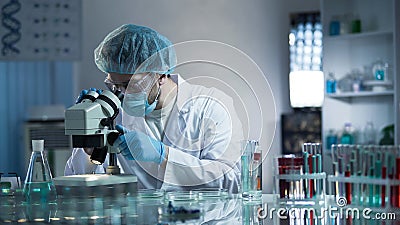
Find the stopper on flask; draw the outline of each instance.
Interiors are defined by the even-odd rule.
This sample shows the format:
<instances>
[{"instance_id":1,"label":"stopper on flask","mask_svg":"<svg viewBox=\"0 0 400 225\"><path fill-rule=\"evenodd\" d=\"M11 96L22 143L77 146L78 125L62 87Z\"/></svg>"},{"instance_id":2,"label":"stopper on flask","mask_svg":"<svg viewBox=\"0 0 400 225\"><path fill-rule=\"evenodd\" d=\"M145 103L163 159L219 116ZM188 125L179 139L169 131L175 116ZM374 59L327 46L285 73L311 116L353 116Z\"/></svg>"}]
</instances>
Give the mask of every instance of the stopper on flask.
<instances>
[{"instance_id":1,"label":"stopper on flask","mask_svg":"<svg viewBox=\"0 0 400 225\"><path fill-rule=\"evenodd\" d=\"M38 152L40 152L44 150L44 140L32 140L32 147L33 151Z\"/></svg>"}]
</instances>

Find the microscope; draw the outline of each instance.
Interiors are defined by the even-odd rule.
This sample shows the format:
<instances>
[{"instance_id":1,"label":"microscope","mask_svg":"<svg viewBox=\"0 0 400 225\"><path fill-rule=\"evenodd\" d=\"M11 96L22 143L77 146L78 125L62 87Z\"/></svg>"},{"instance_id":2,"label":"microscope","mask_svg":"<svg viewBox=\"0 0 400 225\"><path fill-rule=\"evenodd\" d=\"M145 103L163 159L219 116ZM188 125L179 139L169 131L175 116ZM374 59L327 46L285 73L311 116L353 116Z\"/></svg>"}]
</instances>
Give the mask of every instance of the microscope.
<instances>
[{"instance_id":1,"label":"microscope","mask_svg":"<svg viewBox=\"0 0 400 225\"><path fill-rule=\"evenodd\" d=\"M66 110L65 115L65 135L72 135L72 146L75 148L94 148L90 159L92 163L99 165L103 164L108 152L109 154L109 163L105 173L110 174L120 174L120 170L117 164L116 154L119 152L117 148L113 147L113 143L117 139L119 135L118 131L114 130L115 123L115 119L118 115L121 102L115 94L107 90L99 94L95 91L90 91L85 95L81 99L78 103Z\"/></svg>"},{"instance_id":2,"label":"microscope","mask_svg":"<svg viewBox=\"0 0 400 225\"><path fill-rule=\"evenodd\" d=\"M121 105L121 101L119 97L111 91L106 90L99 94L95 91L89 91L86 95L82 96L81 100L69 108L65 112L65 134L72 136L72 146L75 148L94 148L90 158L91 162L97 165L103 164L108 153L109 162L104 174L88 174L56 177L53 180L57 188L57 192L62 194L64 190L72 190L74 186L78 193L84 192L82 188L100 187L104 186L108 188L102 190L110 189L110 187L118 187L119 192L131 192L137 190L137 176L125 174L120 174L120 169L117 163L117 155L120 150L112 145L120 134L115 128L115 119L119 112Z\"/></svg>"}]
</instances>

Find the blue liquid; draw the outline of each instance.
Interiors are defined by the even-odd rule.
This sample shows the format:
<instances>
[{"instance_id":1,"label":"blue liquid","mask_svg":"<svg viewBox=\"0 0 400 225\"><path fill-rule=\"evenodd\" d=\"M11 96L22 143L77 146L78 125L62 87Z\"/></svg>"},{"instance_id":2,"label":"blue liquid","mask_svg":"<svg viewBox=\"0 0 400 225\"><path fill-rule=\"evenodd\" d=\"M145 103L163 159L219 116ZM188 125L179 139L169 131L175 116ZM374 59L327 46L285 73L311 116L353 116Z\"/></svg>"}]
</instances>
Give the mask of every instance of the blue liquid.
<instances>
[{"instance_id":1,"label":"blue liquid","mask_svg":"<svg viewBox=\"0 0 400 225\"><path fill-rule=\"evenodd\" d=\"M337 35L341 34L340 33L340 22L338 21L331 21L330 24L329 34L332 36Z\"/></svg>"},{"instance_id":2,"label":"blue liquid","mask_svg":"<svg viewBox=\"0 0 400 225\"><path fill-rule=\"evenodd\" d=\"M375 73L375 78L376 80L380 80L381 81L385 79L385 71L383 70L376 70Z\"/></svg>"},{"instance_id":3,"label":"blue liquid","mask_svg":"<svg viewBox=\"0 0 400 225\"><path fill-rule=\"evenodd\" d=\"M42 203L55 202L57 198L56 190L54 185L51 181L49 182L29 182L25 184L23 192L24 194L25 199L27 203Z\"/></svg>"},{"instance_id":4,"label":"blue liquid","mask_svg":"<svg viewBox=\"0 0 400 225\"><path fill-rule=\"evenodd\" d=\"M326 81L326 92L329 93L336 93L336 80L330 79Z\"/></svg>"},{"instance_id":5,"label":"blue liquid","mask_svg":"<svg viewBox=\"0 0 400 225\"><path fill-rule=\"evenodd\" d=\"M354 144L354 140L352 135L347 133L344 133L341 138L341 144Z\"/></svg>"},{"instance_id":6,"label":"blue liquid","mask_svg":"<svg viewBox=\"0 0 400 225\"><path fill-rule=\"evenodd\" d=\"M335 136L327 136L327 147L326 145L327 150L331 150L332 143L333 144L337 144L337 137Z\"/></svg>"},{"instance_id":7,"label":"blue liquid","mask_svg":"<svg viewBox=\"0 0 400 225\"><path fill-rule=\"evenodd\" d=\"M258 183L258 167L254 167L257 165L251 163L253 163L251 157L246 155L242 155L241 158L241 178L242 184L241 188L242 196L245 199L249 199L260 198L262 195L262 191L257 189Z\"/></svg>"}]
</instances>

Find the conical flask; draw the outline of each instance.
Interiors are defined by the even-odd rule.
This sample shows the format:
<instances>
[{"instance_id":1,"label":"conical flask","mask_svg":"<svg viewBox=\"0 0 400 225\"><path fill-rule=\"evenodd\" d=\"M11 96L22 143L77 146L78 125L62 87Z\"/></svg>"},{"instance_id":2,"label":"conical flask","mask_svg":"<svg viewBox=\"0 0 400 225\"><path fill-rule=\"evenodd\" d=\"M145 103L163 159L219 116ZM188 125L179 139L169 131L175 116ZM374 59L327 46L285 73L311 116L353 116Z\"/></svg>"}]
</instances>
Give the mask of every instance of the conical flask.
<instances>
[{"instance_id":1,"label":"conical flask","mask_svg":"<svg viewBox=\"0 0 400 225\"><path fill-rule=\"evenodd\" d=\"M32 147L33 151L31 155L30 162L26 177L23 191L25 199L28 203L41 203L52 202L56 200L56 190L52 180L52 175L50 169L44 149L44 140L32 140Z\"/></svg>"}]
</instances>

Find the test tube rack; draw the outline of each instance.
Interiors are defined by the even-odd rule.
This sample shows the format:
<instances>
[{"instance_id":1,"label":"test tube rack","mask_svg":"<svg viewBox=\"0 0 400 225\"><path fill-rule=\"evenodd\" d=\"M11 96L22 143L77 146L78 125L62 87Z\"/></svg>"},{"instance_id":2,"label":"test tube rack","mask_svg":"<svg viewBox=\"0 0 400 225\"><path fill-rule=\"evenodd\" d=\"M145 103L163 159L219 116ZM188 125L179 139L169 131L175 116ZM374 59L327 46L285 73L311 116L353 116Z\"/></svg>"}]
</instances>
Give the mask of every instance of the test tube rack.
<instances>
[{"instance_id":1,"label":"test tube rack","mask_svg":"<svg viewBox=\"0 0 400 225\"><path fill-rule=\"evenodd\" d=\"M334 174L327 177L329 192L334 197L329 199L330 205L336 205L340 207L367 207L375 211L397 211L400 207L400 148L396 146L357 145L345 145L340 144L331 146L332 163Z\"/></svg>"},{"instance_id":2,"label":"test tube rack","mask_svg":"<svg viewBox=\"0 0 400 225\"><path fill-rule=\"evenodd\" d=\"M310 206L322 206L325 204L326 188L326 173L322 171L323 160L322 155L322 149L320 143L304 143L301 157L293 155L284 155L276 158L276 171L274 176L275 186L274 190L277 198L276 203L287 205Z\"/></svg>"},{"instance_id":3,"label":"test tube rack","mask_svg":"<svg viewBox=\"0 0 400 225\"><path fill-rule=\"evenodd\" d=\"M274 176L275 182L275 193L277 198L276 201L278 204L289 205L319 205L321 206L325 204L326 188L326 175L325 171L320 173L308 174L277 174Z\"/></svg>"}]
</instances>

